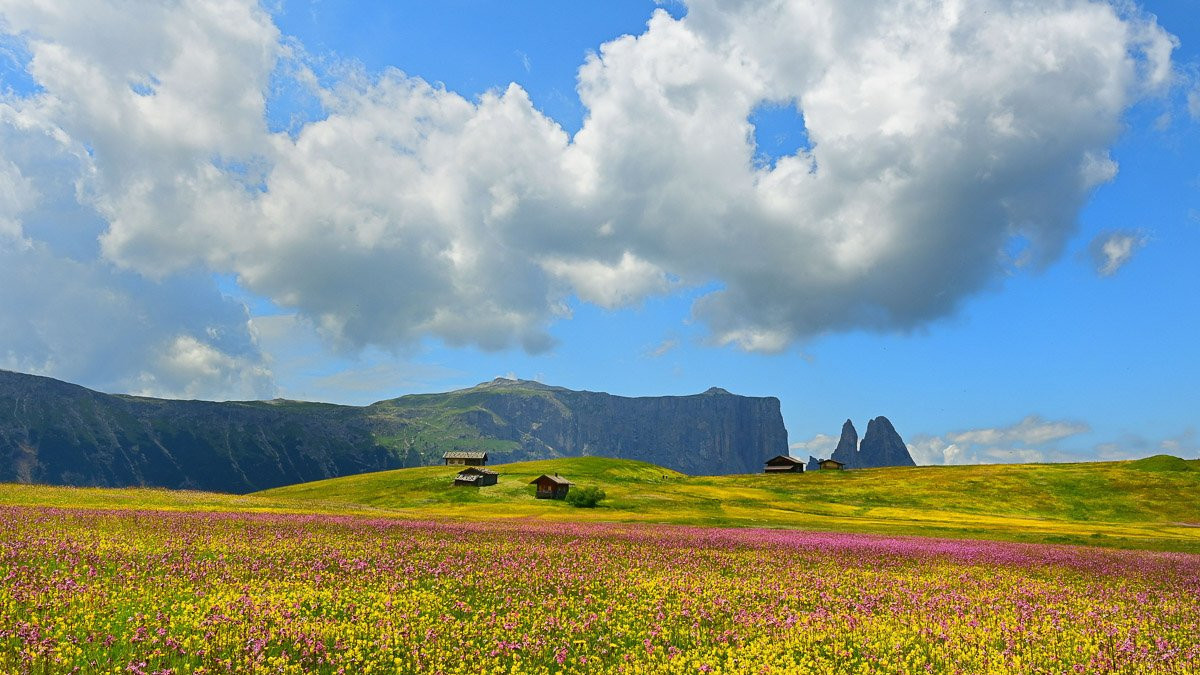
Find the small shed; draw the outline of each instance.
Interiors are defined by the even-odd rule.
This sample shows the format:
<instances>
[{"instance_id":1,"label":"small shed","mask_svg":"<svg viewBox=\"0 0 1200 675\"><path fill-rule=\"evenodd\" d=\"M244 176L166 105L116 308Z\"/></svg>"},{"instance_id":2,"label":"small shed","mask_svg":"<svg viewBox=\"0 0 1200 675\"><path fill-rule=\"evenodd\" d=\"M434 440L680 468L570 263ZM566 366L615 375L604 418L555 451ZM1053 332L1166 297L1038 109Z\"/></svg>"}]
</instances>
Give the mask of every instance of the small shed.
<instances>
[{"instance_id":1,"label":"small shed","mask_svg":"<svg viewBox=\"0 0 1200 675\"><path fill-rule=\"evenodd\" d=\"M819 461L820 470L845 470L845 464L837 460L831 459L824 459Z\"/></svg>"},{"instance_id":2,"label":"small shed","mask_svg":"<svg viewBox=\"0 0 1200 675\"><path fill-rule=\"evenodd\" d=\"M498 472L488 469L476 467L470 467L459 472L456 476L453 485L462 486L480 487L497 484L498 478Z\"/></svg>"},{"instance_id":3,"label":"small shed","mask_svg":"<svg viewBox=\"0 0 1200 675\"><path fill-rule=\"evenodd\" d=\"M456 450L444 452L443 458L447 466L452 465L479 466L486 464L488 457L486 452L482 451L469 451Z\"/></svg>"},{"instance_id":4,"label":"small shed","mask_svg":"<svg viewBox=\"0 0 1200 675\"><path fill-rule=\"evenodd\" d=\"M555 474L552 476L543 474L529 484L537 486L536 495L537 499L561 499L565 498L572 483L566 479Z\"/></svg>"},{"instance_id":5,"label":"small shed","mask_svg":"<svg viewBox=\"0 0 1200 675\"><path fill-rule=\"evenodd\" d=\"M769 474L773 473L794 472L800 473L804 471L804 461L795 457L788 455L779 455L765 461L765 472Z\"/></svg>"}]
</instances>

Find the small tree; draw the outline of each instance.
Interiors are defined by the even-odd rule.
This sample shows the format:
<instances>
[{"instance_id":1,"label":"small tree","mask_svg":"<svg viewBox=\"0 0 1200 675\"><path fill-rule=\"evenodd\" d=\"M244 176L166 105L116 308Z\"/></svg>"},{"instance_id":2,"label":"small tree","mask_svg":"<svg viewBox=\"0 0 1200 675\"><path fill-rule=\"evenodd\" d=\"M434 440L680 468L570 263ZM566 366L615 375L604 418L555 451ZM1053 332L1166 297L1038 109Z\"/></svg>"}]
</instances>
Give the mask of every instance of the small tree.
<instances>
[{"instance_id":1,"label":"small tree","mask_svg":"<svg viewBox=\"0 0 1200 675\"><path fill-rule=\"evenodd\" d=\"M600 488L592 486L587 486L571 490L566 497L567 503L575 507L586 508L593 508L597 506L599 502L607 497L606 493Z\"/></svg>"}]
</instances>

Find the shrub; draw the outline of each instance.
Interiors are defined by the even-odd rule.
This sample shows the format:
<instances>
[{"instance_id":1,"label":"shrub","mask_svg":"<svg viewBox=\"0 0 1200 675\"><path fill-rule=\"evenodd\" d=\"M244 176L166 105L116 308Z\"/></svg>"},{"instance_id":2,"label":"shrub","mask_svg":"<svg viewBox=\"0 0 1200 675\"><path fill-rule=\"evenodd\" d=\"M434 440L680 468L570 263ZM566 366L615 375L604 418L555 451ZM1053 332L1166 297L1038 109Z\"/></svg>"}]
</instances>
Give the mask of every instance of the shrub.
<instances>
[{"instance_id":1,"label":"shrub","mask_svg":"<svg viewBox=\"0 0 1200 675\"><path fill-rule=\"evenodd\" d=\"M573 506L583 508L593 508L597 506L599 502L607 497L606 493L600 488L592 486L587 486L571 490L566 497L567 503Z\"/></svg>"}]
</instances>

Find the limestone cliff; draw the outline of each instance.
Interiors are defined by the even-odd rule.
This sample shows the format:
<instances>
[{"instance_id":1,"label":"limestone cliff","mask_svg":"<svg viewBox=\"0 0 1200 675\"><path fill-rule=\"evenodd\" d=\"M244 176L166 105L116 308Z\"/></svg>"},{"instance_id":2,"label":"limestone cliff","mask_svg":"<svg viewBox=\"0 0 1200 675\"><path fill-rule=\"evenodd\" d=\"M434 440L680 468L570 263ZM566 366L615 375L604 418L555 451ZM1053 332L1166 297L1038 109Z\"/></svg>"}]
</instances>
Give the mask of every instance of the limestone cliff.
<instances>
[{"instance_id":1,"label":"limestone cliff","mask_svg":"<svg viewBox=\"0 0 1200 675\"><path fill-rule=\"evenodd\" d=\"M764 459L787 452L787 437L777 399L743 397L715 388L698 395L631 398L502 379L454 392L408 396L359 407L289 401L214 402L165 400L105 394L48 378L0 371L0 481L103 486L154 486L240 492L368 471L438 463L444 450L483 449L491 453L493 463L568 456L597 455L644 460L696 475L760 471Z\"/></svg>"},{"instance_id":2,"label":"limestone cliff","mask_svg":"<svg viewBox=\"0 0 1200 675\"><path fill-rule=\"evenodd\" d=\"M857 432L851 420L847 419L843 425L839 442L832 454L830 458L844 464L846 468L858 468L859 464L858 457L858 450L859 442Z\"/></svg>"},{"instance_id":3,"label":"limestone cliff","mask_svg":"<svg viewBox=\"0 0 1200 675\"><path fill-rule=\"evenodd\" d=\"M862 468L896 466L915 466L915 463L902 439L887 417L880 416L869 421L866 433L860 445L858 455L858 466Z\"/></svg>"}]
</instances>

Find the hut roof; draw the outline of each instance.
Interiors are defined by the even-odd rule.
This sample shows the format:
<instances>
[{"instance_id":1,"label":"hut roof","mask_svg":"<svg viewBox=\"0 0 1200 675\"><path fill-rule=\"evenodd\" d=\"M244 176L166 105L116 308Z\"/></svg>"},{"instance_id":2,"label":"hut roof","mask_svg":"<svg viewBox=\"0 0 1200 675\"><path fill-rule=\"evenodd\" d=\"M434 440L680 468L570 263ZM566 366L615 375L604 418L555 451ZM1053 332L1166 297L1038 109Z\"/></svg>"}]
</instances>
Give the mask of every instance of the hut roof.
<instances>
[{"instance_id":1,"label":"hut roof","mask_svg":"<svg viewBox=\"0 0 1200 675\"><path fill-rule=\"evenodd\" d=\"M818 464L831 463L836 464L840 466L845 466L845 463L831 458L827 459L819 460Z\"/></svg>"},{"instance_id":2,"label":"hut roof","mask_svg":"<svg viewBox=\"0 0 1200 675\"><path fill-rule=\"evenodd\" d=\"M765 461L765 464L780 463L805 464L804 460L788 455L778 455Z\"/></svg>"},{"instance_id":3,"label":"hut roof","mask_svg":"<svg viewBox=\"0 0 1200 675\"><path fill-rule=\"evenodd\" d=\"M448 451L443 454L443 459L486 459L487 453L483 451L468 451L457 450L453 451Z\"/></svg>"},{"instance_id":4,"label":"hut roof","mask_svg":"<svg viewBox=\"0 0 1200 675\"><path fill-rule=\"evenodd\" d=\"M455 481L458 482L475 482L479 481L482 477L482 475L473 473L461 473L456 476Z\"/></svg>"},{"instance_id":5,"label":"hut roof","mask_svg":"<svg viewBox=\"0 0 1200 675\"><path fill-rule=\"evenodd\" d=\"M543 479L547 479L559 485L573 485L566 479L557 475L558 474L552 476L544 474L533 480L530 484L537 484Z\"/></svg>"},{"instance_id":6,"label":"hut roof","mask_svg":"<svg viewBox=\"0 0 1200 675\"><path fill-rule=\"evenodd\" d=\"M476 475L498 475L498 472L493 470L481 467L469 467L459 472L460 476L465 474Z\"/></svg>"}]
</instances>

